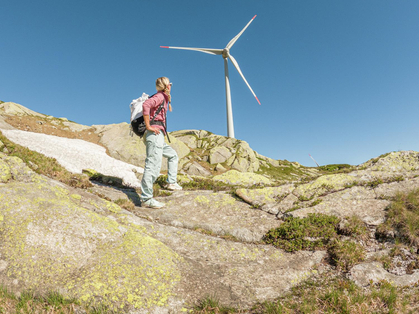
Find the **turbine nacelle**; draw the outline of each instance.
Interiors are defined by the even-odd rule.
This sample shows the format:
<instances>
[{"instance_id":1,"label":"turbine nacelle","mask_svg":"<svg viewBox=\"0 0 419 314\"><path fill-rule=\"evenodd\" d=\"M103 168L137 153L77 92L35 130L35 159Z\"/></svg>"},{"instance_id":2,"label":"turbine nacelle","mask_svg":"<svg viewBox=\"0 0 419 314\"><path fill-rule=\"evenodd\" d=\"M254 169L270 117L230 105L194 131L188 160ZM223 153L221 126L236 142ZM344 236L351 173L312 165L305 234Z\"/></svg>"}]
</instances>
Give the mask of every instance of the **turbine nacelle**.
<instances>
[{"instance_id":1,"label":"turbine nacelle","mask_svg":"<svg viewBox=\"0 0 419 314\"><path fill-rule=\"evenodd\" d=\"M222 52L222 55L224 59L230 58L229 57L230 55L229 50L228 48L224 48Z\"/></svg>"}]
</instances>

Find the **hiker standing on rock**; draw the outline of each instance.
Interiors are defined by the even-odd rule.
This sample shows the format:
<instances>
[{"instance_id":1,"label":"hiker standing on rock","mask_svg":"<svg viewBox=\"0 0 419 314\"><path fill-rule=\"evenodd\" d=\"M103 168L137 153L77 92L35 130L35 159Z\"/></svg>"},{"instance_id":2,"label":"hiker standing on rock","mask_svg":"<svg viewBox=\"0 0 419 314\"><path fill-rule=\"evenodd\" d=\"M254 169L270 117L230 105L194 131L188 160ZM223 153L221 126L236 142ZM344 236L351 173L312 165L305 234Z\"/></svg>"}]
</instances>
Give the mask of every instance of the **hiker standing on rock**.
<instances>
[{"instance_id":1,"label":"hiker standing on rock","mask_svg":"<svg viewBox=\"0 0 419 314\"><path fill-rule=\"evenodd\" d=\"M162 156L168 159L168 176L166 188L170 190L182 190L182 188L177 182L178 155L174 149L165 143L164 137L167 133L166 126L166 118L167 108L172 112L171 101L171 97L170 93L172 84L167 77L161 77L156 80L156 87L157 93L148 99L143 104L143 115L145 124L147 129L144 136L146 147L146 157L143 177L141 183L141 200L142 206L146 206L152 208L162 208L165 204L153 199L153 185L160 173L162 160ZM153 117L163 102L164 102L162 109L156 116L152 122L149 116Z\"/></svg>"}]
</instances>

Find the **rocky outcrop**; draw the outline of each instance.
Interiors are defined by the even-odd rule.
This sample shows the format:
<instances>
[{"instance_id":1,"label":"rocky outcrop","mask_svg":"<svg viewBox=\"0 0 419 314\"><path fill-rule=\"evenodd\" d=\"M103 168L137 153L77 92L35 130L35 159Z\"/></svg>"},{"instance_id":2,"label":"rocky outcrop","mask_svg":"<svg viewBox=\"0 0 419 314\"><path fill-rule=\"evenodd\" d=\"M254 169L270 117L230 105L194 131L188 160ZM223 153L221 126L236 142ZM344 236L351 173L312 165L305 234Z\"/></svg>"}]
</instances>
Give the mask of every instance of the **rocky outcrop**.
<instances>
[{"instance_id":1,"label":"rocky outcrop","mask_svg":"<svg viewBox=\"0 0 419 314\"><path fill-rule=\"evenodd\" d=\"M386 207L390 204L389 197L395 196L398 191L408 191L419 188L419 160L417 152L393 152L372 162L368 162L358 167L360 169L349 173L326 175L320 177L308 183L295 185L286 184L278 187L268 187L260 189L240 189L236 191L237 195L250 204L279 217L289 216L298 217L305 217L311 213L326 213L343 218L353 215L360 217L367 225L376 226L384 222ZM389 170L384 172L387 166Z\"/></svg>"},{"instance_id":2,"label":"rocky outcrop","mask_svg":"<svg viewBox=\"0 0 419 314\"><path fill-rule=\"evenodd\" d=\"M255 209L226 193L184 192L175 193L163 200L168 203L165 210L148 210L138 206L130 213L111 202L83 190L75 189L34 173L18 158L0 154L0 256L0 282L11 291L18 293L29 289L38 294L56 290L65 296L74 297L84 304L103 304L111 309L122 308L140 313L179 313L209 295L219 298L224 304L248 306L256 302L274 298L306 278L316 273L315 269L324 256L325 252L300 252L292 255L270 246L251 243L259 241L268 228L276 226L278 222L275 217ZM100 195L106 194L115 199L127 197L127 191L115 189L113 193L108 193L109 187L96 186L94 190Z\"/></svg>"},{"instance_id":3,"label":"rocky outcrop","mask_svg":"<svg viewBox=\"0 0 419 314\"><path fill-rule=\"evenodd\" d=\"M313 177L319 174L317 170L303 167L297 163L292 163L285 161L279 161L263 156L252 150L247 142L223 136L212 134L211 132L200 130L185 130L172 132L171 134L186 145L192 151L189 155L181 161L182 169L188 174L194 175L198 174L208 176L231 170L236 170L242 172L254 173L256 172L265 173L270 176L275 172L282 172L282 179L298 179L302 177ZM208 171L197 170L197 168L206 168ZM198 163L202 167L197 167Z\"/></svg>"},{"instance_id":4,"label":"rocky outcrop","mask_svg":"<svg viewBox=\"0 0 419 314\"><path fill-rule=\"evenodd\" d=\"M24 115L28 115L40 117L45 117L46 115L38 113L23 106L12 102L2 102L4 103L0 103L0 111L4 112L7 115L16 115L20 116Z\"/></svg>"},{"instance_id":5,"label":"rocky outcrop","mask_svg":"<svg viewBox=\"0 0 419 314\"><path fill-rule=\"evenodd\" d=\"M249 147L248 143L232 138L216 135L206 131L190 130L180 131L172 132L173 135L192 149L201 149L201 155L205 155L207 162L211 165L221 164L231 169L247 172L256 172L265 161L257 159L257 154Z\"/></svg>"},{"instance_id":6,"label":"rocky outcrop","mask_svg":"<svg viewBox=\"0 0 419 314\"><path fill-rule=\"evenodd\" d=\"M180 277L178 263L181 259L175 252L162 243L146 234L142 228L121 224L115 221L115 216L122 211L119 206L88 193L75 190L57 182L35 174L18 159L1 155L3 173L8 174L7 167L12 176L5 185L0 186L0 249L2 265L0 281L12 291L32 290L37 292L58 291L65 295L73 295L82 301L95 303L98 296L104 304L114 308L122 306L143 307L152 307L166 303Z\"/></svg>"}]
</instances>

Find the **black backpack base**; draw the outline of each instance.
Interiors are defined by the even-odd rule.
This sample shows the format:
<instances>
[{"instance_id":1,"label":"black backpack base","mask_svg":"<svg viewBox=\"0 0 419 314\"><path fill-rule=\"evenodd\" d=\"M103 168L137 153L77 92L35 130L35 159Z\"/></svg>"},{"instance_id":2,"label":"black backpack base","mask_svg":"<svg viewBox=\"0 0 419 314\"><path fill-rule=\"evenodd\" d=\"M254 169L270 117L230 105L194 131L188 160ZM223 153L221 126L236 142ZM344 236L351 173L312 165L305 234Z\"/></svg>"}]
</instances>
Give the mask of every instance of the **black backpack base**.
<instances>
[{"instance_id":1,"label":"black backpack base","mask_svg":"<svg viewBox=\"0 0 419 314\"><path fill-rule=\"evenodd\" d=\"M133 120L131 123L132 130L134 133L135 134L141 138L144 136L146 129L146 127L143 116Z\"/></svg>"}]
</instances>

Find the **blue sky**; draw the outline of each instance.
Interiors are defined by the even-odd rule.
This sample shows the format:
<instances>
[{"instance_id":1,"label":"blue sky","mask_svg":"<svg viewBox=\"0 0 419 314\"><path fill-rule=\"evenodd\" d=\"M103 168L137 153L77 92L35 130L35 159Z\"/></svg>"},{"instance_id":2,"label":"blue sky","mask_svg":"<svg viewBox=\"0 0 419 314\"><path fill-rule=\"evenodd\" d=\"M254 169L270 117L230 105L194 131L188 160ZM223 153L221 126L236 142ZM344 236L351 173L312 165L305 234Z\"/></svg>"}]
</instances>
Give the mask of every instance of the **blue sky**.
<instances>
[{"instance_id":1,"label":"blue sky","mask_svg":"<svg viewBox=\"0 0 419 314\"><path fill-rule=\"evenodd\" d=\"M159 46L222 48L256 15L255 19L232 48L231 52L262 104L258 104L231 63L229 68L235 131L236 138L246 141L257 152L270 158L295 161L307 166L315 166L310 154L322 165L336 163L359 164L386 152L402 150L419 150L419 1L359 0L254 0L203 1L199 0L124 1L0 0L0 100L16 102L38 112L69 119L85 125L129 122L129 103L144 92L155 93L155 78L168 76L173 83L172 96L173 111L168 116L168 130L201 129L227 136L223 58L190 51L163 49Z\"/></svg>"}]
</instances>

